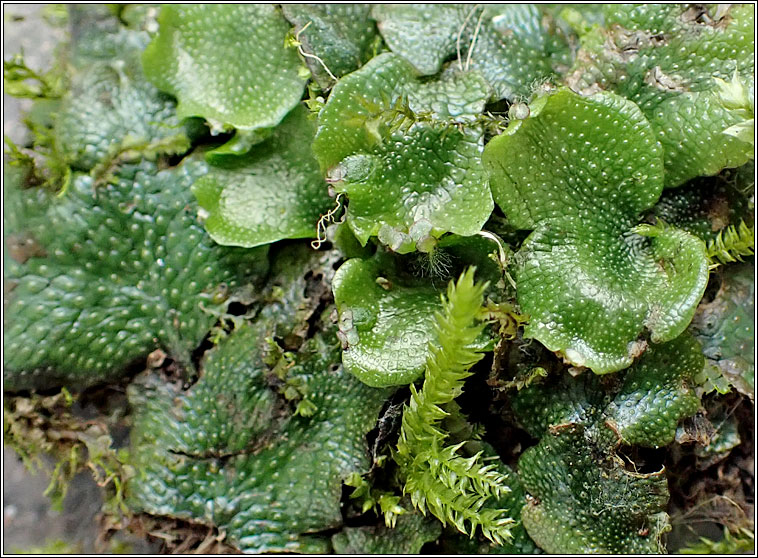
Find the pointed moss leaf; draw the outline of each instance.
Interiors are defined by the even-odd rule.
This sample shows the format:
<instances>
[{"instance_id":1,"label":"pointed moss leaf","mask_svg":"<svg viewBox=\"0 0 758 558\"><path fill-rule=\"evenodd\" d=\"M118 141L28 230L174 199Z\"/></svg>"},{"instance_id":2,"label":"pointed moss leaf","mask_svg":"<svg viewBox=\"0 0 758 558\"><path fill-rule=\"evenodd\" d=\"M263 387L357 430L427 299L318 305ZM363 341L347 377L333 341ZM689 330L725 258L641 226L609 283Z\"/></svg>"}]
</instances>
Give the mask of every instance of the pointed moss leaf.
<instances>
[{"instance_id":1,"label":"pointed moss leaf","mask_svg":"<svg viewBox=\"0 0 758 558\"><path fill-rule=\"evenodd\" d=\"M734 5L725 10L714 5L707 7L681 4L607 5L605 14L606 28L597 27L585 35L572 72L566 80L573 89L589 94L602 89L616 92L635 102L650 121L664 152L666 186L676 186L698 175L714 175L724 168L742 165L753 157L753 147L727 131L752 120L752 101L745 99L745 108L736 107L725 98L720 83L731 82L735 72L743 91L753 91L754 55L754 5Z\"/></svg>"},{"instance_id":2,"label":"pointed moss leaf","mask_svg":"<svg viewBox=\"0 0 758 558\"><path fill-rule=\"evenodd\" d=\"M528 494L528 501L522 512L522 520L529 534L539 547L549 553L566 554L636 554L665 552L660 536L670 528L665 510L668 499L667 481L663 471L650 474L640 474L626 471L618 459L599 458L584 436L582 427L574 425L558 429L545 435L537 446L526 450L519 461L519 473Z\"/></svg>"},{"instance_id":3,"label":"pointed moss leaf","mask_svg":"<svg viewBox=\"0 0 758 558\"><path fill-rule=\"evenodd\" d=\"M494 100L519 96L528 97L535 83L552 78L560 68L565 67L570 63L568 46L565 39L544 18L538 7L531 5L486 6L467 4L410 4L376 5L373 12L381 33L393 52L408 60L423 75L437 74L446 60L455 57L454 68L479 71L493 88Z\"/></svg>"},{"instance_id":4,"label":"pointed moss leaf","mask_svg":"<svg viewBox=\"0 0 758 558\"><path fill-rule=\"evenodd\" d=\"M371 6L366 4L283 4L282 9L284 14L295 27L298 38L306 55L305 60L312 74L322 88L333 86L335 82L332 76L338 78L357 69L372 57L377 31L375 23L370 15Z\"/></svg>"},{"instance_id":5,"label":"pointed moss leaf","mask_svg":"<svg viewBox=\"0 0 758 558\"><path fill-rule=\"evenodd\" d=\"M647 326L655 343L674 339L686 328L705 289L708 273L704 243L681 230L664 227L633 227L640 212L650 207L660 196L662 185L662 163L660 149L650 126L634 104L615 95L604 93L585 98L564 89L540 98L531 107L531 117L511 124L505 133L491 140L482 157L489 174L494 198L515 227L534 230L521 246L515 271L519 302L523 311L532 317L524 332L575 364L590 367L596 373L609 373L628 366L639 349L637 338Z\"/></svg>"},{"instance_id":6,"label":"pointed moss leaf","mask_svg":"<svg viewBox=\"0 0 758 558\"><path fill-rule=\"evenodd\" d=\"M442 419L451 415L441 406L449 405L462 393L465 379L474 373L470 370L483 356L481 349L474 345L485 327L476 321L483 303L484 284L474 282L474 268L468 268L456 280L449 283L446 295L441 296L441 310L435 313L433 326L434 342L430 343L423 385L419 391L412 384L410 402L404 406L400 433L393 459L398 464L400 477L404 483L403 492L409 495L413 505L424 513L427 509L445 525L449 522L462 532L473 536L479 526L483 535L494 543L502 544L512 538L511 527L513 521L507 509L483 509L489 499L502 497L510 490L507 476L500 474L493 463L486 464L480 452L466 459L459 452L463 442L453 444Z\"/></svg>"},{"instance_id":7,"label":"pointed moss leaf","mask_svg":"<svg viewBox=\"0 0 758 558\"><path fill-rule=\"evenodd\" d=\"M380 554L387 555L410 554L419 554L424 543L435 541L441 534L441 526L439 522L429 517L424 517L417 513L403 513L396 519L397 523L393 528L389 528L382 524L372 527L347 527L332 537L332 543L336 554Z\"/></svg>"},{"instance_id":8,"label":"pointed moss leaf","mask_svg":"<svg viewBox=\"0 0 758 558\"><path fill-rule=\"evenodd\" d=\"M340 336L344 347L343 360L346 369L368 384L374 386L406 385L423 375L425 361L429 353L428 343L433 340L432 324L434 312L440 309L440 289L445 278L467 266L476 266L478 280L489 281L491 295L496 296L498 291L494 286L501 277L500 267L488 257L497 248L481 236L463 237L449 235L443 239L432 254L409 255L413 268L423 278L417 279L399 272L407 263L393 263L392 259L379 255L372 260L353 258L343 264L335 275L332 285L340 320ZM490 347L490 333L487 329L476 343L481 347Z\"/></svg>"},{"instance_id":9,"label":"pointed moss leaf","mask_svg":"<svg viewBox=\"0 0 758 558\"><path fill-rule=\"evenodd\" d=\"M373 427L387 392L370 388L340 370L330 371L336 352L317 337L296 355L294 368L288 372L301 378L308 400L315 405L315 413L308 417L294 415L285 402L270 389L260 353L265 337L265 322L242 326L212 350L204 364L200 380L185 392L153 375L129 387L130 404L136 409L132 445L133 463L138 473L128 486L130 502L136 509L216 526L243 552L327 552L328 539L310 534L342 526L340 503L343 480L353 472L364 473L368 468L366 433Z\"/></svg>"},{"instance_id":10,"label":"pointed moss leaf","mask_svg":"<svg viewBox=\"0 0 758 558\"><path fill-rule=\"evenodd\" d=\"M492 446L485 442L475 441L469 441L465 447L472 447L472 451L466 453L473 456L473 451L482 451L485 459L492 460L498 473L506 478L510 491L497 498L492 498L486 502L482 509L487 510L506 509L515 522L511 530L512 537L501 544L496 544L488 540L479 533L472 537L461 534L454 534L450 531L445 532L440 542L442 554L534 554L537 548L527 533L520 518L521 511L526 502L526 495L520 479L514 470L500 460L499 456Z\"/></svg>"},{"instance_id":11,"label":"pointed moss leaf","mask_svg":"<svg viewBox=\"0 0 758 558\"><path fill-rule=\"evenodd\" d=\"M295 48L284 44L290 26L274 5L200 5L164 5L159 16L160 32L143 53L143 62L146 76L161 90L176 96L179 102L177 109L180 117L201 116L215 126L230 126L244 130L273 127L299 102L306 82L299 71L302 66Z\"/></svg>"},{"instance_id":12,"label":"pointed moss leaf","mask_svg":"<svg viewBox=\"0 0 758 558\"><path fill-rule=\"evenodd\" d=\"M411 227L423 220L429 221L434 237L448 231L469 236L479 230L492 210L491 195L479 160L484 138L476 125L460 127L455 124L469 121L483 110L488 95L487 86L478 75L469 73L447 76L439 81L421 82L410 64L388 52L374 58L362 68L343 78L335 87L319 117L319 127L313 148L323 170L337 191L345 193L349 199L347 221L363 245L372 236L378 235L381 241L400 253L413 250L418 239L411 238Z\"/></svg>"},{"instance_id":13,"label":"pointed moss leaf","mask_svg":"<svg viewBox=\"0 0 758 558\"><path fill-rule=\"evenodd\" d=\"M55 124L56 137L66 161L76 169L87 171L128 150L146 151L151 158L160 153L174 154L186 151L189 147L189 139L176 114L175 103L169 96L159 92L143 75L140 58L143 49L148 39L146 33L117 29L101 29L96 26L91 29L84 29L74 48L70 89L63 98ZM111 51L113 56L104 56Z\"/></svg>"},{"instance_id":14,"label":"pointed moss leaf","mask_svg":"<svg viewBox=\"0 0 758 558\"><path fill-rule=\"evenodd\" d=\"M754 314L755 302L754 269L752 261L727 267L721 275L721 285L714 299L710 302L703 302L698 308L691 326L691 331L703 345L703 351L710 364L715 365L726 380L743 394L754 397L754 372L755 354Z\"/></svg>"},{"instance_id":15,"label":"pointed moss leaf","mask_svg":"<svg viewBox=\"0 0 758 558\"><path fill-rule=\"evenodd\" d=\"M753 219L749 209L749 202L740 190L740 175L747 170L751 175L752 182L753 169L742 168L730 172L725 176L697 178L678 188L665 190L657 204L651 209L648 221L653 222L659 219L670 225L683 229L707 242L715 241L719 233L731 225L738 226L741 221L749 222Z\"/></svg>"},{"instance_id":16,"label":"pointed moss leaf","mask_svg":"<svg viewBox=\"0 0 758 558\"><path fill-rule=\"evenodd\" d=\"M507 478L510 491L499 498L491 500L485 505L483 509L506 509L515 522L511 530L512 538L501 545L495 545L490 542L485 543L480 536L478 553L527 554L534 554L536 550L535 544L527 533L520 516L526 499L525 490L518 476L512 468L502 462L494 451L488 453L485 448L485 453L492 457L497 456L496 467L497 472Z\"/></svg>"},{"instance_id":17,"label":"pointed moss leaf","mask_svg":"<svg viewBox=\"0 0 758 558\"><path fill-rule=\"evenodd\" d=\"M331 283L339 316L339 335L343 348L343 364L347 370L369 385L381 387L409 384L423 375L425 363L430 354L429 343L434 341L434 313L441 308L440 294L443 284L403 273L404 263L395 261L386 254L378 254L374 258L365 260L357 258L349 259L337 271ZM479 265L488 257L483 245L487 247L487 241L480 237L461 239L447 237L445 258L449 257L462 267ZM491 268L497 266L490 261L485 261L477 270L477 279L486 280L499 274ZM475 344L479 350L491 350L491 331L486 328ZM447 272L458 269L458 265L446 268ZM426 255L420 254L424 263L416 265L426 265Z\"/></svg>"},{"instance_id":18,"label":"pointed moss leaf","mask_svg":"<svg viewBox=\"0 0 758 558\"><path fill-rule=\"evenodd\" d=\"M340 267L333 280L333 289L340 320L340 335L343 345L343 363L347 371L369 385L376 386L406 385L423 375L425 362L429 354L428 343L433 340L434 312L441 308L439 292L429 283L414 282L406 283L400 278L392 276L387 277L381 262L373 260L350 259Z\"/></svg>"},{"instance_id":19,"label":"pointed moss leaf","mask_svg":"<svg viewBox=\"0 0 758 558\"><path fill-rule=\"evenodd\" d=\"M59 385L89 385L118 377L129 363L160 347L184 366L191 367L191 354L217 318L202 310L213 307L219 294L241 283L255 269L266 270L265 252L250 253L216 246L195 219L190 183L205 170L205 165L189 162L175 169L163 171L138 170L112 184L93 188L93 180L85 175L77 177L64 198L48 199L45 217L31 220L24 232L36 247L34 253L6 270L6 279L11 287L6 307L4 344L6 389L16 390Z\"/></svg>"},{"instance_id":20,"label":"pointed moss leaf","mask_svg":"<svg viewBox=\"0 0 758 558\"><path fill-rule=\"evenodd\" d=\"M509 543L502 545L498 545L487 540L482 537L471 537L458 533L446 532L438 543L442 549L441 552L447 555L484 555L491 554L518 555L537 554L539 551L534 543L519 522L514 529L514 538L518 540L517 544ZM522 545L520 538L522 532L525 541Z\"/></svg>"},{"instance_id":21,"label":"pointed moss leaf","mask_svg":"<svg viewBox=\"0 0 758 558\"><path fill-rule=\"evenodd\" d=\"M658 447L673 442L679 420L695 414L700 405L700 399L694 392L693 378L703 369L704 360L699 343L687 333L670 342L649 347L640 359L625 374L621 390L605 410L606 419L613 424L623 443Z\"/></svg>"},{"instance_id":22,"label":"pointed moss leaf","mask_svg":"<svg viewBox=\"0 0 758 558\"><path fill-rule=\"evenodd\" d=\"M725 555L748 554L753 553L755 546L755 535L752 529L742 527L734 534L730 531L728 527L723 527L723 536L717 540L704 537L700 537L697 542L691 542L677 550L678 554L711 555Z\"/></svg>"},{"instance_id":23,"label":"pointed moss leaf","mask_svg":"<svg viewBox=\"0 0 758 558\"><path fill-rule=\"evenodd\" d=\"M326 213L335 202L328 197L326 186L311 152L311 145L316 125L308 120L306 107L297 107L274 132L272 137L255 147L246 155L223 167L211 167L209 173L195 182L192 189L202 210L206 213L205 226L213 239L220 244L251 247L289 238L315 237L317 223L321 214Z\"/></svg>"}]
</instances>

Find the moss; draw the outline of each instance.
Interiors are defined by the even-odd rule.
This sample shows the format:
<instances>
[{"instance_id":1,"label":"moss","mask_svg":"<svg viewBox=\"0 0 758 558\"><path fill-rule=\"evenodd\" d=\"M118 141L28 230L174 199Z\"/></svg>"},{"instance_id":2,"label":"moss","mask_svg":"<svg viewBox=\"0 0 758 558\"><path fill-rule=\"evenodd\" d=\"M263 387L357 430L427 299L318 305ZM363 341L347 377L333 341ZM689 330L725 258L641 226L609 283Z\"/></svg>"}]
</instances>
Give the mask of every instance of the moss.
<instances>
[{"instance_id":1,"label":"moss","mask_svg":"<svg viewBox=\"0 0 758 558\"><path fill-rule=\"evenodd\" d=\"M618 5L586 8L516 5L135 6L76 6L49 14L71 30L51 71L31 70L20 55L5 62L6 92L31 100L28 140L9 144L5 179L4 364L6 441L33 467L49 452L58 459L51 490L60 500L71 474L88 467L106 492L105 534L125 529L165 540L164 551L412 552L451 549L456 552L664 552L663 532L703 504L683 491L699 468L729 463L729 479L753 478L743 422L723 420L721 437L704 427L708 408L753 397L752 275L754 219L752 6ZM84 412L103 393L126 389L130 405ZM694 548L713 550L743 546L745 533ZM661 467L675 462L680 479Z\"/></svg>"}]
</instances>

